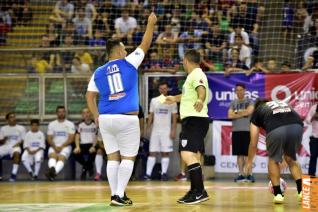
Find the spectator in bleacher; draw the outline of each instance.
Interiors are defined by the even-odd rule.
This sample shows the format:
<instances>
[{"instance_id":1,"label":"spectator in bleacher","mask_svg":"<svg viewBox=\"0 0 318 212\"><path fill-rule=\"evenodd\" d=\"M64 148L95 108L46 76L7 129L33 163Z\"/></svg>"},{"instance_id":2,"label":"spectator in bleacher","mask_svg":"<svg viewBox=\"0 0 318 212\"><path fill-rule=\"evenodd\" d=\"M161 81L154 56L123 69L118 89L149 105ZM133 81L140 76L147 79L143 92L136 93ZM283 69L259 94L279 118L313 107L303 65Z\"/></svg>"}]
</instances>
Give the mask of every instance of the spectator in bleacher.
<instances>
[{"instance_id":1,"label":"spectator in bleacher","mask_svg":"<svg viewBox=\"0 0 318 212\"><path fill-rule=\"evenodd\" d=\"M273 73L281 73L281 71L278 66L276 60L277 59L271 58L267 61L266 66L265 66L260 62L255 63L254 67L248 72L251 73L254 71L262 72L266 74Z\"/></svg>"},{"instance_id":2,"label":"spectator in bleacher","mask_svg":"<svg viewBox=\"0 0 318 212\"><path fill-rule=\"evenodd\" d=\"M251 65L251 49L243 43L243 39L241 35L236 35L234 39L235 42L234 43L233 47L235 47L239 49L240 55L239 54L240 61L244 62L245 66L246 65L249 69Z\"/></svg>"},{"instance_id":3,"label":"spectator in bleacher","mask_svg":"<svg viewBox=\"0 0 318 212\"><path fill-rule=\"evenodd\" d=\"M61 72L62 70L61 58L59 53L55 51L51 51L47 50L49 51L44 51L43 55L42 55L41 59L46 60L49 65L46 70L51 70L54 72ZM49 48L50 46L50 40L48 35L43 35L40 47L43 48Z\"/></svg>"},{"instance_id":4,"label":"spectator in bleacher","mask_svg":"<svg viewBox=\"0 0 318 212\"><path fill-rule=\"evenodd\" d=\"M59 172L63 169L65 161L69 158L72 150L72 146L70 145L74 142L75 128L74 123L66 119L66 114L65 116L66 111L64 106L57 106L56 111L57 119L49 123L48 127L47 136L49 147L48 155L49 159L48 164L49 170L46 175L50 181L54 181Z\"/></svg>"},{"instance_id":5,"label":"spectator in bleacher","mask_svg":"<svg viewBox=\"0 0 318 212\"><path fill-rule=\"evenodd\" d=\"M93 168L93 163L95 159L96 149L95 147L97 143L97 130L98 130L97 126L92 119L92 116L88 108L83 108L82 111L82 119L78 125L77 124L77 128L75 138L75 148L73 151L74 156L76 161L80 163L82 166L81 180L86 180L87 174L88 171L89 175L89 176L93 176L94 173Z\"/></svg>"},{"instance_id":6,"label":"spectator in bleacher","mask_svg":"<svg viewBox=\"0 0 318 212\"><path fill-rule=\"evenodd\" d=\"M97 143L95 147L96 151L95 162L95 168L96 174L94 178L94 181L100 181L102 176L102 171L103 161L106 155L106 154L103 142L101 136L100 132L98 132L97 139Z\"/></svg>"},{"instance_id":7,"label":"spectator in bleacher","mask_svg":"<svg viewBox=\"0 0 318 212\"><path fill-rule=\"evenodd\" d=\"M314 9L312 14L307 16L307 17L304 22L305 22L304 25L304 32L307 33L305 34L310 33L310 27L311 29L314 25L315 27L315 21L318 19L318 3L316 3L317 5L315 7L315 9Z\"/></svg>"},{"instance_id":8,"label":"spectator in bleacher","mask_svg":"<svg viewBox=\"0 0 318 212\"><path fill-rule=\"evenodd\" d=\"M195 49L200 47L201 46L196 44L199 43L201 39L201 35L195 31L193 27L193 23L189 23L189 25L186 29L188 30L182 32L178 38L176 39L176 43L178 43L178 54L180 59L183 59L184 55L186 50L189 49L195 48Z\"/></svg>"},{"instance_id":9,"label":"spectator in bleacher","mask_svg":"<svg viewBox=\"0 0 318 212\"><path fill-rule=\"evenodd\" d=\"M215 71L216 69L212 61L209 60L206 55L205 50L204 48L201 48L197 51L199 51L201 59L200 66L201 69L205 72L211 71Z\"/></svg>"},{"instance_id":10,"label":"spectator in bleacher","mask_svg":"<svg viewBox=\"0 0 318 212\"><path fill-rule=\"evenodd\" d=\"M5 119L6 119L8 124L2 127L0 131L0 158L2 158L6 156L10 156L11 159L12 157L13 163L13 167L11 172L11 176L9 181L14 182L16 181L17 174L20 162L21 150L21 146L23 142L25 136L26 130L22 125L17 124L16 118L16 114L14 112L10 112L6 114ZM3 176L0 176L1 180Z\"/></svg>"},{"instance_id":11,"label":"spectator in bleacher","mask_svg":"<svg viewBox=\"0 0 318 212\"><path fill-rule=\"evenodd\" d=\"M240 53L238 48L232 48L230 51L231 57L229 58L225 64L225 76L227 76L231 73L236 72L243 72L249 70L249 69L245 64L244 62L240 60L240 56L239 58Z\"/></svg>"},{"instance_id":12,"label":"spectator in bleacher","mask_svg":"<svg viewBox=\"0 0 318 212\"><path fill-rule=\"evenodd\" d=\"M106 42L104 34L100 29L96 29L94 35L94 37L88 41L89 46L105 46L106 44Z\"/></svg>"},{"instance_id":13,"label":"spectator in bleacher","mask_svg":"<svg viewBox=\"0 0 318 212\"><path fill-rule=\"evenodd\" d=\"M222 32L228 33L229 31L229 26L231 22L232 15L234 8L231 7L235 7L233 5L234 2L232 2L225 0L223 0L218 2L218 6L217 15L219 24Z\"/></svg>"},{"instance_id":14,"label":"spectator in bleacher","mask_svg":"<svg viewBox=\"0 0 318 212\"><path fill-rule=\"evenodd\" d=\"M72 20L74 13L74 5L68 0L60 0L58 1L57 1L53 11L53 13L50 17L50 20L57 23L64 23L68 21Z\"/></svg>"},{"instance_id":15,"label":"spectator in bleacher","mask_svg":"<svg viewBox=\"0 0 318 212\"><path fill-rule=\"evenodd\" d=\"M154 166L156 162L156 157L161 155L161 169L162 171L161 176L161 180L166 181L168 180L167 172L169 165L169 153L173 151L173 141L176 137L177 115L178 110L176 103L169 105L165 104L159 99L168 95L169 88L167 82L161 82L158 87L160 95L156 97L151 99L149 112L147 126L147 133L150 137L149 155L147 161L145 180L151 180L151 176Z\"/></svg>"},{"instance_id":16,"label":"spectator in bleacher","mask_svg":"<svg viewBox=\"0 0 318 212\"><path fill-rule=\"evenodd\" d=\"M90 73L91 73L90 66L88 64L82 63L79 57L74 57L72 61L71 69L71 73L81 74Z\"/></svg>"},{"instance_id":17,"label":"spectator in bleacher","mask_svg":"<svg viewBox=\"0 0 318 212\"><path fill-rule=\"evenodd\" d=\"M115 38L123 40L123 42L127 42L128 44L132 44L132 41L133 35L137 27L137 22L135 18L130 16L129 15L129 10L128 8L124 8L121 13L121 17L115 19L115 28L116 32L113 36L113 38Z\"/></svg>"},{"instance_id":18,"label":"spectator in bleacher","mask_svg":"<svg viewBox=\"0 0 318 212\"><path fill-rule=\"evenodd\" d=\"M296 8L295 17L295 27L296 33L301 34L302 34L305 32L306 32L305 26L309 26L311 21L311 15L310 17L307 11L306 5L304 1L299 1ZM308 27L307 29L309 29Z\"/></svg>"},{"instance_id":19,"label":"spectator in bleacher","mask_svg":"<svg viewBox=\"0 0 318 212\"><path fill-rule=\"evenodd\" d=\"M74 57L74 52L70 51L61 51L60 55L61 57L63 70L66 72L70 72L71 68L72 61ZM73 35L71 34L69 34L65 36L64 39L62 46L68 48L73 47Z\"/></svg>"},{"instance_id":20,"label":"spectator in bleacher","mask_svg":"<svg viewBox=\"0 0 318 212\"><path fill-rule=\"evenodd\" d=\"M294 11L290 4L289 0L286 0L283 9L283 19L282 23L283 29L283 34L285 40L288 37L290 37L294 26Z\"/></svg>"},{"instance_id":21,"label":"spectator in bleacher","mask_svg":"<svg viewBox=\"0 0 318 212\"><path fill-rule=\"evenodd\" d=\"M287 73L292 72L291 68L291 64L287 61L284 61L281 65L281 73Z\"/></svg>"},{"instance_id":22,"label":"spectator in bleacher","mask_svg":"<svg viewBox=\"0 0 318 212\"><path fill-rule=\"evenodd\" d=\"M109 30L114 30L114 21L117 17L118 13L117 9L113 4L112 6L111 0L106 0L102 2L101 1L98 7L96 7L97 11L97 19L99 19L109 26ZM111 36L106 36L108 37L112 36L110 35Z\"/></svg>"},{"instance_id":23,"label":"spectator in bleacher","mask_svg":"<svg viewBox=\"0 0 318 212\"><path fill-rule=\"evenodd\" d=\"M157 44L159 44L159 48L158 48L160 56L161 55L163 55L162 51L168 49L169 56L170 55L174 55L175 48L175 44L176 44L178 38L178 34L173 32L172 31L172 26L169 24L168 23L165 27L165 31L159 34L155 42Z\"/></svg>"},{"instance_id":24,"label":"spectator in bleacher","mask_svg":"<svg viewBox=\"0 0 318 212\"><path fill-rule=\"evenodd\" d=\"M6 37L8 32L11 31L12 25L12 19L8 10L5 6L0 6L0 46L6 44Z\"/></svg>"},{"instance_id":25,"label":"spectator in bleacher","mask_svg":"<svg viewBox=\"0 0 318 212\"><path fill-rule=\"evenodd\" d=\"M212 57L212 59L218 62L223 61L225 60L226 56L227 40L227 36L223 33L222 33L219 25L218 22L214 22L212 25L212 31L209 31L209 33L203 36L203 37L202 41L205 47L208 51L208 55Z\"/></svg>"},{"instance_id":26,"label":"spectator in bleacher","mask_svg":"<svg viewBox=\"0 0 318 212\"><path fill-rule=\"evenodd\" d=\"M180 8L174 8L170 22L172 26L172 32L175 33L179 34L181 30L181 25L183 20L182 20Z\"/></svg>"},{"instance_id":27,"label":"spectator in bleacher","mask_svg":"<svg viewBox=\"0 0 318 212\"><path fill-rule=\"evenodd\" d=\"M309 32L310 35L314 37L313 38L317 39L316 40L317 41L318 41L317 38L318 38L318 16L314 21L314 23L312 27L310 27Z\"/></svg>"},{"instance_id":28,"label":"spectator in bleacher","mask_svg":"<svg viewBox=\"0 0 318 212\"><path fill-rule=\"evenodd\" d=\"M60 45L60 38L59 34L58 34L56 29L54 23L49 23L46 29L46 34L48 38L49 42L49 46L51 47L55 47Z\"/></svg>"},{"instance_id":29,"label":"spectator in bleacher","mask_svg":"<svg viewBox=\"0 0 318 212\"><path fill-rule=\"evenodd\" d=\"M192 12L191 17L189 21L193 26L195 31L201 35L199 36L201 36L208 33L209 29L209 27L208 23L200 16L201 15L194 12Z\"/></svg>"},{"instance_id":30,"label":"spectator in bleacher","mask_svg":"<svg viewBox=\"0 0 318 212\"><path fill-rule=\"evenodd\" d=\"M85 12L85 17L89 19L91 22L92 23L94 22L97 17L97 12L95 7L93 3L89 2L87 1L89 0L79 0L77 6L76 4L77 8L84 8Z\"/></svg>"},{"instance_id":31,"label":"spectator in bleacher","mask_svg":"<svg viewBox=\"0 0 318 212\"><path fill-rule=\"evenodd\" d=\"M30 1L28 0L13 0L9 2L12 10L13 20L16 24L20 25L21 24L25 25L27 23L31 21L32 17L32 10L30 6Z\"/></svg>"},{"instance_id":32,"label":"spectator in bleacher","mask_svg":"<svg viewBox=\"0 0 318 212\"><path fill-rule=\"evenodd\" d=\"M111 0L111 4L116 7L120 7L119 8L126 6L124 5L127 5L127 0Z\"/></svg>"},{"instance_id":33,"label":"spectator in bleacher","mask_svg":"<svg viewBox=\"0 0 318 212\"><path fill-rule=\"evenodd\" d=\"M230 32L230 37L229 42L230 46L233 46L235 42L235 36L237 35L241 35L242 39L243 39L243 43L248 46L249 46L250 42L249 41L249 36L247 32L245 32L240 24L241 23L237 23L239 24L233 25L234 30L231 34Z\"/></svg>"},{"instance_id":34,"label":"spectator in bleacher","mask_svg":"<svg viewBox=\"0 0 318 212\"><path fill-rule=\"evenodd\" d=\"M92 26L92 22L87 18L85 16L85 12L84 8L79 8L77 11L76 16L73 20L73 21L75 28L75 35L74 40L76 43L77 44L82 45L86 45L88 42L88 40L93 38Z\"/></svg>"},{"instance_id":35,"label":"spectator in bleacher","mask_svg":"<svg viewBox=\"0 0 318 212\"><path fill-rule=\"evenodd\" d=\"M143 66L143 71L146 72L166 72L171 73L173 74L177 72L179 68L179 64L175 61L169 58L164 59L160 59L159 55L157 50L152 50L149 55L150 55L150 59L145 62Z\"/></svg>"},{"instance_id":36,"label":"spectator in bleacher","mask_svg":"<svg viewBox=\"0 0 318 212\"><path fill-rule=\"evenodd\" d=\"M81 63L88 64L90 68L91 71L93 68L93 62L94 62L90 53L89 53L84 50L80 50L76 52L75 57L79 57L81 61Z\"/></svg>"},{"instance_id":37,"label":"spectator in bleacher","mask_svg":"<svg viewBox=\"0 0 318 212\"><path fill-rule=\"evenodd\" d=\"M30 63L27 68L28 69L28 73L33 73L42 74L53 71L52 70L52 66L44 59L38 54L34 54L31 59L30 62Z\"/></svg>"},{"instance_id":38,"label":"spectator in bleacher","mask_svg":"<svg viewBox=\"0 0 318 212\"><path fill-rule=\"evenodd\" d=\"M46 146L45 141L45 136L43 132L39 130L39 127L40 123L38 119L34 119L30 120L31 130L26 133L23 145L24 151L22 155L22 162L27 170L32 180L37 180L42 162L43 162L44 152ZM33 171L31 166L33 165L34 163L34 171Z\"/></svg>"},{"instance_id":39,"label":"spectator in bleacher","mask_svg":"<svg viewBox=\"0 0 318 212\"><path fill-rule=\"evenodd\" d=\"M97 16L96 20L93 23L93 32L94 30L96 34L96 30L99 30L104 36L105 37L110 37L112 36L111 31L111 25L113 25L113 23L111 23L110 17L108 13L106 12L101 12L103 13L98 13Z\"/></svg>"},{"instance_id":40,"label":"spectator in bleacher","mask_svg":"<svg viewBox=\"0 0 318 212\"><path fill-rule=\"evenodd\" d=\"M302 70L306 70L305 71L309 69L318 69L318 50L315 51L311 54L313 55L308 56L304 66L303 66Z\"/></svg>"}]
</instances>

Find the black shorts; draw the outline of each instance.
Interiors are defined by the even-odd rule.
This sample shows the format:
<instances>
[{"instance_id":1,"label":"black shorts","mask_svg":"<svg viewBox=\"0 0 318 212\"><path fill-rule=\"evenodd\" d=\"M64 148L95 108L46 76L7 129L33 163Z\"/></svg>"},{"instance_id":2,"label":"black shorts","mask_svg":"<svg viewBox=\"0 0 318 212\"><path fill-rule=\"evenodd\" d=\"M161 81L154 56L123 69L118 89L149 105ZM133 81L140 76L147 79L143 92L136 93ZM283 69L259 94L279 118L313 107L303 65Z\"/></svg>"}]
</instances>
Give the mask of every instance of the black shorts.
<instances>
[{"instance_id":1,"label":"black shorts","mask_svg":"<svg viewBox=\"0 0 318 212\"><path fill-rule=\"evenodd\" d=\"M248 156L248 150L250 142L250 132L248 131L235 131L233 132L232 133L232 155L239 155Z\"/></svg>"},{"instance_id":2,"label":"black shorts","mask_svg":"<svg viewBox=\"0 0 318 212\"><path fill-rule=\"evenodd\" d=\"M208 131L209 127L209 119L204 117L188 117L182 120L182 128L180 136L179 149L179 151L188 151L196 153L199 152L203 153L205 152L204 143L204 139Z\"/></svg>"}]
</instances>

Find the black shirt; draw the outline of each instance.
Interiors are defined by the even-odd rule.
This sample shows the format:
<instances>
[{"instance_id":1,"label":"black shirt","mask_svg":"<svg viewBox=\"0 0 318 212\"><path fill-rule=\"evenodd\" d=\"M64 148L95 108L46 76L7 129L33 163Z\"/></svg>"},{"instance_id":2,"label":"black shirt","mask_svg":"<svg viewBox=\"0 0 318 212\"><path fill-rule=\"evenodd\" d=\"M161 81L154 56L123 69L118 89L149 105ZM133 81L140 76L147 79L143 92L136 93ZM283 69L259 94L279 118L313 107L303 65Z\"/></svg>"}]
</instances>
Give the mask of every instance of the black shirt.
<instances>
[{"instance_id":1,"label":"black shirt","mask_svg":"<svg viewBox=\"0 0 318 212\"><path fill-rule=\"evenodd\" d=\"M273 130L281 126L293 124L299 124L303 127L303 123L300 117L290 106L283 102L280 102L272 101L259 106L253 113L251 118L251 122L255 125L262 128L268 133Z\"/></svg>"}]
</instances>

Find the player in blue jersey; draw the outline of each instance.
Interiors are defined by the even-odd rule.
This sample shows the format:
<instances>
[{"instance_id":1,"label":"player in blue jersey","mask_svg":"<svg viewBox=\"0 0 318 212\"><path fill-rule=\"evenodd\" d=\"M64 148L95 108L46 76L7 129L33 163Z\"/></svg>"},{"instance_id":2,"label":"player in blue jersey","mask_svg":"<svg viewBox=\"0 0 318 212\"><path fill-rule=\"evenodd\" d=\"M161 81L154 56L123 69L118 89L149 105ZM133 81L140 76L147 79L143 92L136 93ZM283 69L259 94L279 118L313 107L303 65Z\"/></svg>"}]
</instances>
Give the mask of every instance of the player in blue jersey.
<instances>
[{"instance_id":1,"label":"player in blue jersey","mask_svg":"<svg viewBox=\"0 0 318 212\"><path fill-rule=\"evenodd\" d=\"M98 123L104 144L108 160L107 167L107 176L111 191L111 205L120 206L132 205L132 201L125 195L125 189L132 174L135 158L138 152L140 137L140 130L138 116L139 105L138 84L138 74L137 70L143 60L146 53L150 47L157 18L155 14L151 13L148 18L146 30L141 43L136 50L127 56L125 46L120 41L112 40L108 40L106 46L106 50L109 60L106 64L96 69L89 83L86 95L87 103L90 110L94 116L96 123ZM96 100L97 95L99 95L99 102L97 107Z\"/></svg>"}]
</instances>

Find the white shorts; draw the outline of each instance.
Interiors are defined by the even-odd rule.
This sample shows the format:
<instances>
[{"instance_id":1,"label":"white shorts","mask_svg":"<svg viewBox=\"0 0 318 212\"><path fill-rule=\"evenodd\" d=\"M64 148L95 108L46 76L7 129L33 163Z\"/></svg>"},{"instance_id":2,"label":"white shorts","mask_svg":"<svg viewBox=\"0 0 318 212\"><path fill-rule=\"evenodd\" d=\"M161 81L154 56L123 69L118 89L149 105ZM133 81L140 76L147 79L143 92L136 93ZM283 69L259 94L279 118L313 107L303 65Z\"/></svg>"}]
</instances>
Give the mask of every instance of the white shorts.
<instances>
[{"instance_id":1,"label":"white shorts","mask_svg":"<svg viewBox=\"0 0 318 212\"><path fill-rule=\"evenodd\" d=\"M110 154L119 151L121 156L132 157L137 155L140 143L140 131L139 120L136 115L127 115L115 114L113 115L107 114L99 116L99 127L102 137L106 153L106 154Z\"/></svg>"},{"instance_id":2,"label":"white shorts","mask_svg":"<svg viewBox=\"0 0 318 212\"><path fill-rule=\"evenodd\" d=\"M57 155L62 155L67 159L68 159L71 153L72 149L72 148L69 144L69 146L63 148L60 152L61 153L57 153ZM48 155L50 155L52 153L56 153L54 149L51 147L50 147L48 151Z\"/></svg>"},{"instance_id":3,"label":"white shorts","mask_svg":"<svg viewBox=\"0 0 318 212\"><path fill-rule=\"evenodd\" d=\"M22 155L22 161L27 161L31 164L34 164L36 162L42 162L43 160L44 151L42 149L40 150L34 154L32 155L29 154L28 151L25 150Z\"/></svg>"},{"instance_id":4,"label":"white shorts","mask_svg":"<svg viewBox=\"0 0 318 212\"><path fill-rule=\"evenodd\" d=\"M1 145L0 148L0 158L6 156L6 155L10 155L11 158L13 155L13 153L17 152L21 154L21 148L19 147L13 147L9 145Z\"/></svg>"},{"instance_id":5,"label":"white shorts","mask_svg":"<svg viewBox=\"0 0 318 212\"><path fill-rule=\"evenodd\" d=\"M154 130L151 134L149 147L149 151L152 152L172 152L173 150L173 142L170 137L170 131L166 132L154 132Z\"/></svg>"}]
</instances>

